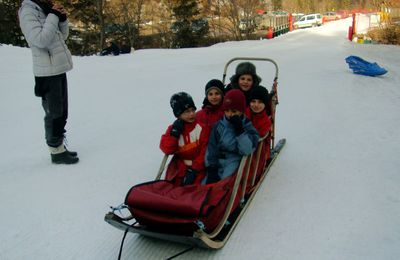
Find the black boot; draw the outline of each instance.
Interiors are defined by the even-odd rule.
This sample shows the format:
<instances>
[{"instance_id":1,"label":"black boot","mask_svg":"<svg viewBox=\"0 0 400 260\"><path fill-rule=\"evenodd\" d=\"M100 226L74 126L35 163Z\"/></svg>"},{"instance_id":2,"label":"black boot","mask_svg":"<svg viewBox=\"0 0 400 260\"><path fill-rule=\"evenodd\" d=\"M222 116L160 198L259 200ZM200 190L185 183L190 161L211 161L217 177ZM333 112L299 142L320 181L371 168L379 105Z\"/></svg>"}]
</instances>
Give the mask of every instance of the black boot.
<instances>
[{"instance_id":1,"label":"black boot","mask_svg":"<svg viewBox=\"0 0 400 260\"><path fill-rule=\"evenodd\" d=\"M73 157L77 157L78 153L75 151L70 151L67 149L68 148L64 146L65 150L69 153L69 155Z\"/></svg>"},{"instance_id":2,"label":"black boot","mask_svg":"<svg viewBox=\"0 0 400 260\"><path fill-rule=\"evenodd\" d=\"M57 164L74 164L78 162L80 158L72 156L70 152L66 150L67 151L65 151L61 153L55 154L51 154L51 157L52 163Z\"/></svg>"}]
</instances>

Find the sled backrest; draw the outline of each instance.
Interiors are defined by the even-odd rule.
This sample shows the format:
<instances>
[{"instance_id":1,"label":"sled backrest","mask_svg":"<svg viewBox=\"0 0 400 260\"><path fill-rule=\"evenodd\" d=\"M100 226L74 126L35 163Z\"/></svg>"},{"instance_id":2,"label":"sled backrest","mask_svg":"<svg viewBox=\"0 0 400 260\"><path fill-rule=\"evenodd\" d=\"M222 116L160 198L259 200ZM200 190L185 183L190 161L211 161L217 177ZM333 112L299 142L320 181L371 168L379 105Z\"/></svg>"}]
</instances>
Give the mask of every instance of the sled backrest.
<instances>
[{"instance_id":1,"label":"sled backrest","mask_svg":"<svg viewBox=\"0 0 400 260\"><path fill-rule=\"evenodd\" d=\"M165 168L169 155L165 154L161 162L157 175L155 179L156 180L160 180L163 173L165 169Z\"/></svg>"},{"instance_id":2,"label":"sled backrest","mask_svg":"<svg viewBox=\"0 0 400 260\"><path fill-rule=\"evenodd\" d=\"M277 63L273 60L268 58L247 57L237 57L228 61L225 66L224 69L222 82L225 84L225 82L227 70L230 64L233 62L241 60L244 61L265 61L273 63L273 64L275 67L275 79L278 79L278 73L279 71Z\"/></svg>"}]
</instances>

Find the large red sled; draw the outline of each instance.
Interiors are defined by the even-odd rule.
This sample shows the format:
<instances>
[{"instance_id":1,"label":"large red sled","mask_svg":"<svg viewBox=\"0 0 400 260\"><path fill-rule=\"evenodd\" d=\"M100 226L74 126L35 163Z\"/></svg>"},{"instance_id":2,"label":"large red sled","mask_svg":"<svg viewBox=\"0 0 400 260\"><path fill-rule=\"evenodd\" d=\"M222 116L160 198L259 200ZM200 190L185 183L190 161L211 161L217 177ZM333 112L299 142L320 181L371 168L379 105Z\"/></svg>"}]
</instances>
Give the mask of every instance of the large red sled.
<instances>
[{"instance_id":1,"label":"large red sled","mask_svg":"<svg viewBox=\"0 0 400 260\"><path fill-rule=\"evenodd\" d=\"M199 185L177 186L173 183L162 178L168 161L168 155L164 156L158 173L154 181L133 186L127 194L124 203L105 215L105 221L115 227L127 232L137 233L146 236L207 248L218 249L223 247L251 202L261 184L285 143L285 138L275 144L274 140L275 136L275 108L278 103L277 81L278 77L278 66L273 60L265 58L234 58L227 63L224 70L223 81L225 81L227 69L232 62L240 60L264 61L271 62L276 68L272 89L269 91L273 94L268 108L272 123L271 131L259 140L258 147L251 155L243 157L236 173L231 176L216 183L205 185ZM128 212L129 216L122 216L122 211Z\"/></svg>"}]
</instances>

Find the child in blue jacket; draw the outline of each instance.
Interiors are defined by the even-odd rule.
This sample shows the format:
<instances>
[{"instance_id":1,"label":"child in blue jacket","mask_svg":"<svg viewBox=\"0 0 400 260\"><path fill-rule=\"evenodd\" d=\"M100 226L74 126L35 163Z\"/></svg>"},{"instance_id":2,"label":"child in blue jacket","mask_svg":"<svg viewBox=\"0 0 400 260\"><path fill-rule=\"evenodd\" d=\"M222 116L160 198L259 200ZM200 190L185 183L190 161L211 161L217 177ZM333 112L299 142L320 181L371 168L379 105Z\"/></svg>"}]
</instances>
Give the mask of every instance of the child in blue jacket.
<instances>
[{"instance_id":1,"label":"child in blue jacket","mask_svg":"<svg viewBox=\"0 0 400 260\"><path fill-rule=\"evenodd\" d=\"M227 92L223 102L224 117L217 122L212 129L206 153L205 164L207 168L206 184L213 183L232 175L236 171L239 166L242 156L251 154L257 146L259 138L259 134L250 121L244 114L246 107L246 100L244 94L239 89L234 89Z\"/></svg>"}]
</instances>

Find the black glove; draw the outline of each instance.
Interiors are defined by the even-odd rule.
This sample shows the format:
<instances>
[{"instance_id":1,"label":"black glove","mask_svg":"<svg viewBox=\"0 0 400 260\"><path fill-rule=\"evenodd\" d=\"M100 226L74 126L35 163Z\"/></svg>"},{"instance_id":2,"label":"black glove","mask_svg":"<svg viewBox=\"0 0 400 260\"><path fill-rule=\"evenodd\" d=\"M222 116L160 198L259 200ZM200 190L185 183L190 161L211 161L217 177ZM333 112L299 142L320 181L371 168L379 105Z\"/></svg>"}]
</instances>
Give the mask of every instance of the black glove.
<instances>
[{"instance_id":1,"label":"black glove","mask_svg":"<svg viewBox=\"0 0 400 260\"><path fill-rule=\"evenodd\" d=\"M170 131L170 135L175 137L178 138L180 138L179 137L183 131L184 125L184 121L180 119L176 119L178 120L175 120Z\"/></svg>"},{"instance_id":2,"label":"black glove","mask_svg":"<svg viewBox=\"0 0 400 260\"><path fill-rule=\"evenodd\" d=\"M183 185L188 185L193 184L194 181L196 177L197 173L197 171L191 168L189 168L188 170L187 168L186 174L183 180Z\"/></svg>"},{"instance_id":3,"label":"black glove","mask_svg":"<svg viewBox=\"0 0 400 260\"><path fill-rule=\"evenodd\" d=\"M242 119L244 118L241 116L235 115L230 118L229 121L233 126L235 133L237 136L243 133L244 132Z\"/></svg>"},{"instance_id":4,"label":"black glove","mask_svg":"<svg viewBox=\"0 0 400 260\"><path fill-rule=\"evenodd\" d=\"M218 173L218 167L216 166L209 166L207 169L207 177L206 184L209 184L217 182L221 180L221 179Z\"/></svg>"},{"instance_id":5,"label":"black glove","mask_svg":"<svg viewBox=\"0 0 400 260\"><path fill-rule=\"evenodd\" d=\"M60 11L53 9L52 10L51 8L50 13L52 13L58 16L59 20L59 22L63 22L66 21L67 17L67 15L63 13L60 12Z\"/></svg>"}]
</instances>

